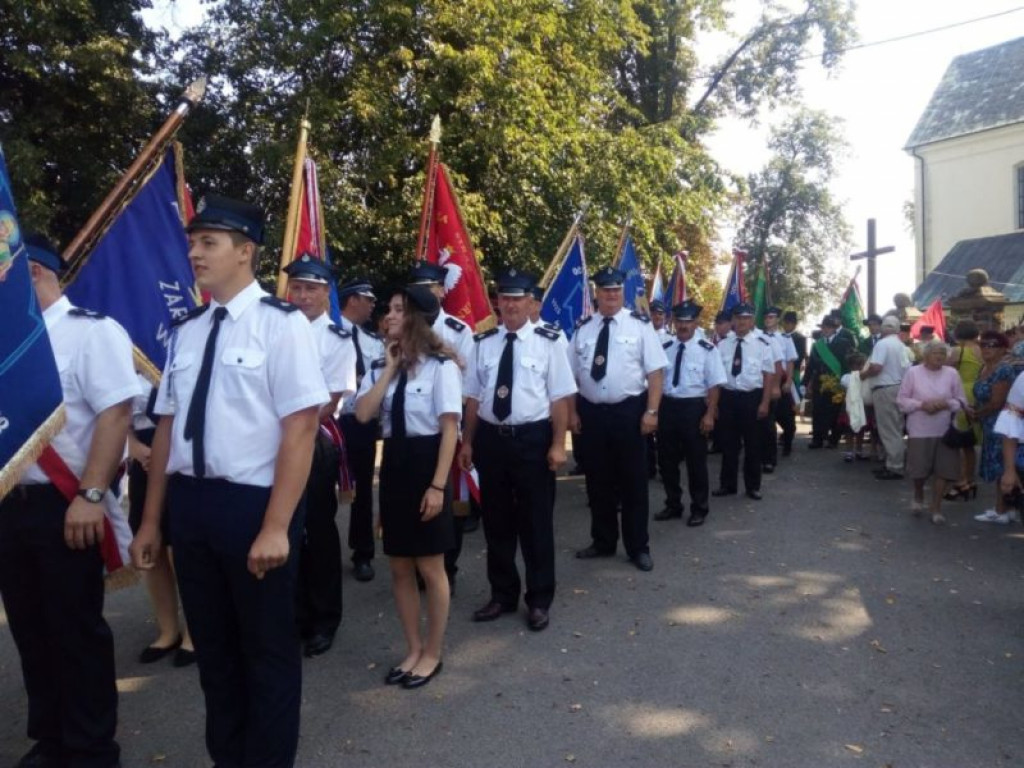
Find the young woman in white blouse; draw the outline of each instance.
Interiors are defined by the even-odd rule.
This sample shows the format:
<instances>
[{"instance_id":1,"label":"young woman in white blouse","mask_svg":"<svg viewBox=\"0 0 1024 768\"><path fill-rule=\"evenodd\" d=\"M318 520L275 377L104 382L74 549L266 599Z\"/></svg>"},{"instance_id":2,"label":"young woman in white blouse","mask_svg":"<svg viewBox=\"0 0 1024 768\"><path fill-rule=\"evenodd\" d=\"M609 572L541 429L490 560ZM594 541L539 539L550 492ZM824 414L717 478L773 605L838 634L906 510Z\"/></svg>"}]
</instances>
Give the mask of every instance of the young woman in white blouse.
<instances>
[{"instance_id":1,"label":"young woman in white blouse","mask_svg":"<svg viewBox=\"0 0 1024 768\"><path fill-rule=\"evenodd\" d=\"M448 616L450 593L443 560L444 553L455 544L449 476L456 444L462 407L461 375L453 354L430 328L441 308L437 298L426 288L413 285L393 295L388 305L386 357L373 363L361 384L356 403L356 417L361 423L380 417L384 443L380 473L379 502L384 552L390 559L394 597L408 648L405 658L387 672L386 683L410 689L424 686L442 669L442 645ZM420 601L415 574L418 569L426 583L427 623L425 637L420 628Z\"/></svg>"}]
</instances>

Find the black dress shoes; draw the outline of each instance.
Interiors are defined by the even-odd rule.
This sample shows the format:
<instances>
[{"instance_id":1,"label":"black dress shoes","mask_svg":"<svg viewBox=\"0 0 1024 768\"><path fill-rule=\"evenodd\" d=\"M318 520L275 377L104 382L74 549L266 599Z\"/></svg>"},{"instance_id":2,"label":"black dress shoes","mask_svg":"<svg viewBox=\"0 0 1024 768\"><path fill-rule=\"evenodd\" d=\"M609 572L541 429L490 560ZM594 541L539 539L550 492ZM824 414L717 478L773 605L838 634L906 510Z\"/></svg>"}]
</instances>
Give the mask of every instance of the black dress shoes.
<instances>
[{"instance_id":1,"label":"black dress shoes","mask_svg":"<svg viewBox=\"0 0 1024 768\"><path fill-rule=\"evenodd\" d=\"M775 469L775 465L770 464L762 465L762 472L765 474L770 474L774 473Z\"/></svg>"},{"instance_id":2,"label":"black dress shoes","mask_svg":"<svg viewBox=\"0 0 1024 768\"><path fill-rule=\"evenodd\" d=\"M516 610L516 606L508 607L495 600L492 600L484 606L473 613L472 618L474 622L487 622L496 620L506 613L510 613Z\"/></svg>"},{"instance_id":3,"label":"black dress shoes","mask_svg":"<svg viewBox=\"0 0 1024 768\"><path fill-rule=\"evenodd\" d=\"M400 684L409 676L409 672L403 669L399 666L395 666L390 668L385 677L385 684L390 685L395 685Z\"/></svg>"},{"instance_id":4,"label":"black dress shoes","mask_svg":"<svg viewBox=\"0 0 1024 768\"><path fill-rule=\"evenodd\" d=\"M689 527L698 527L704 524L706 517L706 513L692 513L685 524Z\"/></svg>"},{"instance_id":5,"label":"black dress shoes","mask_svg":"<svg viewBox=\"0 0 1024 768\"><path fill-rule=\"evenodd\" d=\"M375 573L371 563L369 561L361 560L353 563L353 574L356 580L362 582L367 582L373 580Z\"/></svg>"},{"instance_id":6,"label":"black dress shoes","mask_svg":"<svg viewBox=\"0 0 1024 768\"><path fill-rule=\"evenodd\" d=\"M549 624L549 614L547 609L534 607L529 610L527 622L528 628L532 631L541 631L547 628Z\"/></svg>"},{"instance_id":7,"label":"black dress shoes","mask_svg":"<svg viewBox=\"0 0 1024 768\"><path fill-rule=\"evenodd\" d=\"M589 559L614 556L614 552L610 552L598 549L593 544L583 549L579 550L575 553L575 557L579 559Z\"/></svg>"},{"instance_id":8,"label":"black dress shoes","mask_svg":"<svg viewBox=\"0 0 1024 768\"><path fill-rule=\"evenodd\" d=\"M182 636L179 634L176 640L170 646L162 647L148 646L139 654L138 661L142 664L149 664L160 660L177 650L180 646L183 640Z\"/></svg>"},{"instance_id":9,"label":"black dress shoes","mask_svg":"<svg viewBox=\"0 0 1024 768\"><path fill-rule=\"evenodd\" d=\"M316 633L305 642L303 652L307 658L318 656L328 651L333 646L333 636L325 633Z\"/></svg>"},{"instance_id":10,"label":"black dress shoes","mask_svg":"<svg viewBox=\"0 0 1024 768\"><path fill-rule=\"evenodd\" d=\"M197 662L197 655L195 650L180 648L176 651L172 664L175 668L184 668Z\"/></svg>"},{"instance_id":11,"label":"black dress shoes","mask_svg":"<svg viewBox=\"0 0 1024 768\"><path fill-rule=\"evenodd\" d=\"M631 558L631 561L635 566L639 570L646 572L653 570L654 565L650 553L642 552Z\"/></svg>"},{"instance_id":12,"label":"black dress shoes","mask_svg":"<svg viewBox=\"0 0 1024 768\"><path fill-rule=\"evenodd\" d=\"M815 450L823 448L823 443L819 442L812 442L807 445L808 449Z\"/></svg>"},{"instance_id":13,"label":"black dress shoes","mask_svg":"<svg viewBox=\"0 0 1024 768\"><path fill-rule=\"evenodd\" d=\"M713 491L712 491L711 495L715 497L723 497L727 496L736 495L737 492L735 490L731 490L724 488L719 488Z\"/></svg>"},{"instance_id":14,"label":"black dress shoes","mask_svg":"<svg viewBox=\"0 0 1024 768\"><path fill-rule=\"evenodd\" d=\"M749 490L745 492L747 497L753 500L760 500L763 498L762 493L758 490Z\"/></svg>"},{"instance_id":15,"label":"black dress shoes","mask_svg":"<svg viewBox=\"0 0 1024 768\"><path fill-rule=\"evenodd\" d=\"M672 519L678 519L682 517L682 511L666 508L652 517L656 521L664 521Z\"/></svg>"},{"instance_id":16,"label":"black dress shoes","mask_svg":"<svg viewBox=\"0 0 1024 768\"><path fill-rule=\"evenodd\" d=\"M42 743L37 743L16 763L15 768L64 768L67 764L59 747L49 746Z\"/></svg>"},{"instance_id":17,"label":"black dress shoes","mask_svg":"<svg viewBox=\"0 0 1024 768\"><path fill-rule=\"evenodd\" d=\"M402 687L406 689L413 689L422 687L426 685L441 672L443 665L443 661L439 661L434 669L426 676L409 673L401 682Z\"/></svg>"}]
</instances>

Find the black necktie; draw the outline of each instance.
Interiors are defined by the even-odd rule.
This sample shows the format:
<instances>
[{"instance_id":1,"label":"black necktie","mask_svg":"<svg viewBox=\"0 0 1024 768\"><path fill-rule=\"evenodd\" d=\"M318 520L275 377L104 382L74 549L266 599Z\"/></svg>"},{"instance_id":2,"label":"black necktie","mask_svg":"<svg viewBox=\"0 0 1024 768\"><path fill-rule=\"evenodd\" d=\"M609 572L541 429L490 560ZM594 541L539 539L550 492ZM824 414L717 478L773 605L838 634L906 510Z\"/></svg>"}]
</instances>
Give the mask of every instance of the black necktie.
<instances>
[{"instance_id":1,"label":"black necktie","mask_svg":"<svg viewBox=\"0 0 1024 768\"><path fill-rule=\"evenodd\" d=\"M672 387L678 387L680 382L680 370L685 348L684 344L680 341L674 363Z\"/></svg>"},{"instance_id":2,"label":"black necktie","mask_svg":"<svg viewBox=\"0 0 1024 768\"><path fill-rule=\"evenodd\" d=\"M155 424L158 422L160 417L154 412L158 391L158 387L152 387L147 403L145 411L147 418Z\"/></svg>"},{"instance_id":3,"label":"black necktie","mask_svg":"<svg viewBox=\"0 0 1024 768\"><path fill-rule=\"evenodd\" d=\"M595 354L591 369L591 376L595 381L599 381L605 377L607 369L607 361L610 332L610 324L613 318L609 317L603 318L603 326L599 334L596 345Z\"/></svg>"},{"instance_id":4,"label":"black necktie","mask_svg":"<svg viewBox=\"0 0 1024 768\"><path fill-rule=\"evenodd\" d=\"M494 416L502 422L510 416L512 408L513 366L513 346L517 337L516 333L507 333L505 339L505 346L499 363L493 407Z\"/></svg>"},{"instance_id":5,"label":"black necktie","mask_svg":"<svg viewBox=\"0 0 1024 768\"><path fill-rule=\"evenodd\" d=\"M212 326L206 344L200 370L187 414L184 430L184 439L192 441L193 472L195 477L200 479L205 476L205 462L204 439L206 408L212 373L217 338L221 322L227 314L227 308L222 306L214 309Z\"/></svg>"},{"instance_id":6,"label":"black necktie","mask_svg":"<svg viewBox=\"0 0 1024 768\"><path fill-rule=\"evenodd\" d=\"M403 369L398 379L395 391L392 398L391 419L391 436L402 438L406 437L405 401L406 390L408 379L408 375L407 371Z\"/></svg>"},{"instance_id":7,"label":"black necktie","mask_svg":"<svg viewBox=\"0 0 1024 768\"><path fill-rule=\"evenodd\" d=\"M363 356L359 342L359 330L357 325L353 323L352 328L352 336L356 354L356 369L357 377L361 380L365 373L365 365Z\"/></svg>"},{"instance_id":8,"label":"black necktie","mask_svg":"<svg viewBox=\"0 0 1024 768\"><path fill-rule=\"evenodd\" d=\"M731 372L733 377L739 376L742 370L742 361L743 357L742 352L742 347L743 339L737 337L733 360L732 363Z\"/></svg>"}]
</instances>

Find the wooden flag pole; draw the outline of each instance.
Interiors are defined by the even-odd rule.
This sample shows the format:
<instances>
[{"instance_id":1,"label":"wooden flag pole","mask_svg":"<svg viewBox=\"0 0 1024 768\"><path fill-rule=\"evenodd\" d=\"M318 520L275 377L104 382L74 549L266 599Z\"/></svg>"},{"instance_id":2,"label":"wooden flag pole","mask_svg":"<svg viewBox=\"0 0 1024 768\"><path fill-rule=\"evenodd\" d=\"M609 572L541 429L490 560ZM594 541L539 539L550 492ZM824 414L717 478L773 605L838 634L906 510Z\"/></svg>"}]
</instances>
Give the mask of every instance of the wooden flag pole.
<instances>
[{"instance_id":1,"label":"wooden flag pole","mask_svg":"<svg viewBox=\"0 0 1024 768\"><path fill-rule=\"evenodd\" d=\"M276 292L277 298L285 298L287 291L288 275L283 271L294 258L300 215L300 202L302 197L303 177L303 171L307 150L308 135L311 125L307 118L309 109L307 105L307 112L300 122L300 130L293 167L293 172L288 209L277 280Z\"/></svg>"},{"instance_id":2,"label":"wooden flag pole","mask_svg":"<svg viewBox=\"0 0 1024 768\"><path fill-rule=\"evenodd\" d=\"M589 208L590 203L587 200L581 208L560 244L539 283L539 287L546 288L560 269L570 247L572 242L578 231L583 218Z\"/></svg>"},{"instance_id":3,"label":"wooden flag pole","mask_svg":"<svg viewBox=\"0 0 1024 768\"><path fill-rule=\"evenodd\" d=\"M103 237L118 215L131 200L162 161L166 149L189 113L199 104L205 94L207 81L204 76L189 85L182 94L176 107L152 137L85 224L64 250L63 257L68 266L61 278L61 286L69 285L75 278L98 241Z\"/></svg>"},{"instance_id":4,"label":"wooden flag pole","mask_svg":"<svg viewBox=\"0 0 1024 768\"><path fill-rule=\"evenodd\" d=\"M429 224L433 209L437 173L438 157L438 150L442 134L440 117L436 114L433 119L429 136L430 148L425 176L425 182L416 252L414 256L414 260L427 260L427 249L429 241Z\"/></svg>"},{"instance_id":5,"label":"wooden flag pole","mask_svg":"<svg viewBox=\"0 0 1024 768\"><path fill-rule=\"evenodd\" d=\"M631 227L632 218L629 216L623 226L619 239L616 251L615 265L617 269L621 263L625 242ZM638 267L640 266L638 256Z\"/></svg>"}]
</instances>

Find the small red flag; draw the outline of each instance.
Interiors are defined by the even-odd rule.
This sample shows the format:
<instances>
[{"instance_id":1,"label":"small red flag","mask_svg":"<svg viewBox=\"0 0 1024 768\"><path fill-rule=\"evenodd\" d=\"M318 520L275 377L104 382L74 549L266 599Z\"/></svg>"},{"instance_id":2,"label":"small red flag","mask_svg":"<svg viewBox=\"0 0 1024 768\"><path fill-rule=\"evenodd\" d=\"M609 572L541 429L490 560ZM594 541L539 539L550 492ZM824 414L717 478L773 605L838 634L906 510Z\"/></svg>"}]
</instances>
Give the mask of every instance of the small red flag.
<instances>
[{"instance_id":1,"label":"small red flag","mask_svg":"<svg viewBox=\"0 0 1024 768\"><path fill-rule=\"evenodd\" d=\"M934 301L924 313L911 327L910 333L911 337L916 339L920 338L920 328L923 326L930 326L934 328L935 339L946 340L946 329L945 318L942 306L942 301L940 297Z\"/></svg>"}]
</instances>

